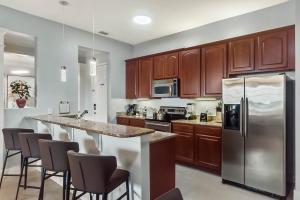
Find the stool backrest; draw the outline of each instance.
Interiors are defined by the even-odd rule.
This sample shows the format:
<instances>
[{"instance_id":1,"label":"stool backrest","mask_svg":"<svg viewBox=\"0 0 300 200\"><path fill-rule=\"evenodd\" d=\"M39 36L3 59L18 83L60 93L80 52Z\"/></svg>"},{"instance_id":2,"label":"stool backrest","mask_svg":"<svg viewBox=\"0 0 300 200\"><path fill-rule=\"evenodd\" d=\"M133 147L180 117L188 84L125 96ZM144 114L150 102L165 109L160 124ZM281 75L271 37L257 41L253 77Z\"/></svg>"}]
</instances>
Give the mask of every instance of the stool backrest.
<instances>
[{"instance_id":1,"label":"stool backrest","mask_svg":"<svg viewBox=\"0 0 300 200\"><path fill-rule=\"evenodd\" d=\"M175 188L173 189L159 197L154 200L183 200L182 194L181 193L179 189L177 188Z\"/></svg>"},{"instance_id":2,"label":"stool backrest","mask_svg":"<svg viewBox=\"0 0 300 200\"><path fill-rule=\"evenodd\" d=\"M19 135L19 139L23 157L26 158L40 158L40 151L38 141L40 139L45 139L52 140L52 136L49 134L30 133L20 133Z\"/></svg>"},{"instance_id":3,"label":"stool backrest","mask_svg":"<svg viewBox=\"0 0 300 200\"><path fill-rule=\"evenodd\" d=\"M65 172L63 171L69 170L69 165L67 153L70 150L77 152L79 151L79 144L76 142L68 142L60 141L48 140L40 139L39 142L40 153L42 162L42 165L44 169L50 170L58 172Z\"/></svg>"},{"instance_id":4,"label":"stool backrest","mask_svg":"<svg viewBox=\"0 0 300 200\"><path fill-rule=\"evenodd\" d=\"M2 129L4 141L5 147L8 150L21 150L19 139L19 133L23 132L26 133L34 133L34 130L32 129L14 128L6 128Z\"/></svg>"},{"instance_id":5,"label":"stool backrest","mask_svg":"<svg viewBox=\"0 0 300 200\"><path fill-rule=\"evenodd\" d=\"M94 193L104 193L109 185L109 181L114 171L116 170L117 166L116 158L113 156L101 156L84 154L76 153L72 151L69 151L68 154L69 161L72 179L72 183L76 189L83 191Z\"/></svg>"}]
</instances>

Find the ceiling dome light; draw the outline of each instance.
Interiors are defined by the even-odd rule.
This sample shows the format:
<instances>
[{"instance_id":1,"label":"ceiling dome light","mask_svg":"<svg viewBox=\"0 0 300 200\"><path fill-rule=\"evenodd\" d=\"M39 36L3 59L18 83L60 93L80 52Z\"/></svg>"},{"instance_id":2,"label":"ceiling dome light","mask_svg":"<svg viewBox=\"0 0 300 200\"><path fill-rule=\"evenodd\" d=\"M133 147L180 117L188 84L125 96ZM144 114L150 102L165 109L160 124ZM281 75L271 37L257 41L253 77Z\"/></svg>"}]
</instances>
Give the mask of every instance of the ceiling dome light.
<instances>
[{"instance_id":1,"label":"ceiling dome light","mask_svg":"<svg viewBox=\"0 0 300 200\"><path fill-rule=\"evenodd\" d=\"M150 17L146 16L135 16L133 19L133 21L137 24L144 25L149 24L153 21L152 20Z\"/></svg>"}]
</instances>

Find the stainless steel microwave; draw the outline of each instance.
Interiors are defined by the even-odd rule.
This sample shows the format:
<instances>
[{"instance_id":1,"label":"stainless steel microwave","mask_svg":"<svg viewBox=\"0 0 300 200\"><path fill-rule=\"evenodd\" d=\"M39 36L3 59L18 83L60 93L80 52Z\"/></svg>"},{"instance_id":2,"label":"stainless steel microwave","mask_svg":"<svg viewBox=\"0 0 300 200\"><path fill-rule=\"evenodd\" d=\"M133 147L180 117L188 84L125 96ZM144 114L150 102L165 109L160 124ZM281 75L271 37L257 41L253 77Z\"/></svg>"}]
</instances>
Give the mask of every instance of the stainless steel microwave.
<instances>
[{"instance_id":1,"label":"stainless steel microwave","mask_svg":"<svg viewBox=\"0 0 300 200\"><path fill-rule=\"evenodd\" d=\"M152 83L152 97L161 98L167 98L174 97L178 97L178 79L165 79L163 80L154 80Z\"/></svg>"}]
</instances>

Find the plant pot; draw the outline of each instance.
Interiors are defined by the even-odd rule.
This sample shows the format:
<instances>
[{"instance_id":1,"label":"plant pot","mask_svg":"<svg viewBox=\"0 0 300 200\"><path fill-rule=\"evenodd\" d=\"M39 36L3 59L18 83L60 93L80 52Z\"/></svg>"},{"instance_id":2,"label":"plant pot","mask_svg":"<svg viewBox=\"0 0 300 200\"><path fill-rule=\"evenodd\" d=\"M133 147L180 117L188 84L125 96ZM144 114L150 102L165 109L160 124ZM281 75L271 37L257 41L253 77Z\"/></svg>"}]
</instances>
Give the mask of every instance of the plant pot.
<instances>
[{"instance_id":1,"label":"plant pot","mask_svg":"<svg viewBox=\"0 0 300 200\"><path fill-rule=\"evenodd\" d=\"M26 104L26 99L22 99L18 98L17 100L16 98L16 103L19 108L24 108Z\"/></svg>"}]
</instances>

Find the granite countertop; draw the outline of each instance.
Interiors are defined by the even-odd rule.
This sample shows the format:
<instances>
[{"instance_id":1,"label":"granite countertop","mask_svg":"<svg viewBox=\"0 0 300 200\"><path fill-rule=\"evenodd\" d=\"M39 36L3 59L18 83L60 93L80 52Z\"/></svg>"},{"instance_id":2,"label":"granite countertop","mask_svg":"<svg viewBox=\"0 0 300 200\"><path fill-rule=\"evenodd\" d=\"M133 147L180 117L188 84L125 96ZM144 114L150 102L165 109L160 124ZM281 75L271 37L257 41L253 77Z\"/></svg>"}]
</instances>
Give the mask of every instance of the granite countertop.
<instances>
[{"instance_id":1,"label":"granite countertop","mask_svg":"<svg viewBox=\"0 0 300 200\"><path fill-rule=\"evenodd\" d=\"M194 119L196 120L173 120L172 123L181 123L195 125L200 125L211 126L218 127L222 127L222 123L219 123L215 121L204 122L200 122L200 120L198 119Z\"/></svg>"},{"instance_id":2,"label":"granite countertop","mask_svg":"<svg viewBox=\"0 0 300 200\"><path fill-rule=\"evenodd\" d=\"M127 118L134 119L145 119L145 117L143 116L132 116L124 114L120 115L117 115L117 117Z\"/></svg>"},{"instance_id":3,"label":"granite countertop","mask_svg":"<svg viewBox=\"0 0 300 200\"><path fill-rule=\"evenodd\" d=\"M176 135L175 133L163 132L159 131L155 131L155 133L152 133L151 136L150 143L154 143L169 139L177 136Z\"/></svg>"},{"instance_id":4,"label":"granite countertop","mask_svg":"<svg viewBox=\"0 0 300 200\"><path fill-rule=\"evenodd\" d=\"M145 128L141 128L121 125L106 123L87 120L82 120L84 119L79 120L72 118L65 117L53 115L40 115L38 116L34 116L29 118L40 121L59 125L87 131L87 132L91 132L116 137L125 138L141 136L153 133L156 131L154 130Z\"/></svg>"}]
</instances>

